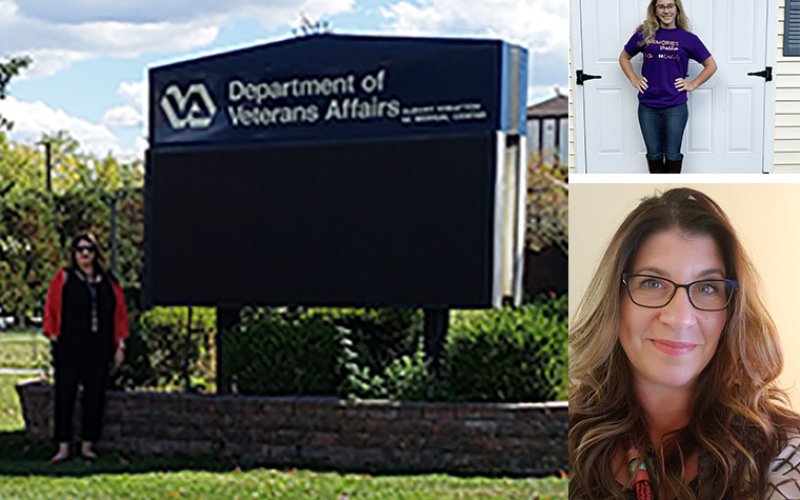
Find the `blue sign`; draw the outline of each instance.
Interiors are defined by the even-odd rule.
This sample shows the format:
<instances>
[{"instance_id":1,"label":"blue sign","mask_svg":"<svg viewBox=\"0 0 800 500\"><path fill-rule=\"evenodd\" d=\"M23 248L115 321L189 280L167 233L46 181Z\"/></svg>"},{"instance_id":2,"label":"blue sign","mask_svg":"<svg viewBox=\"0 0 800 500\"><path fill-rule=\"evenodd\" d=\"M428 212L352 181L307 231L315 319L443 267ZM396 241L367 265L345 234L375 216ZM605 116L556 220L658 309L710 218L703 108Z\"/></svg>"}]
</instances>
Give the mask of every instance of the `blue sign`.
<instances>
[{"instance_id":1,"label":"blue sign","mask_svg":"<svg viewBox=\"0 0 800 500\"><path fill-rule=\"evenodd\" d=\"M266 141L357 139L405 135L469 133L500 131L525 135L527 54L525 49L494 40L437 39L318 35L284 41L150 69L150 146L190 144L259 143Z\"/></svg>"}]
</instances>

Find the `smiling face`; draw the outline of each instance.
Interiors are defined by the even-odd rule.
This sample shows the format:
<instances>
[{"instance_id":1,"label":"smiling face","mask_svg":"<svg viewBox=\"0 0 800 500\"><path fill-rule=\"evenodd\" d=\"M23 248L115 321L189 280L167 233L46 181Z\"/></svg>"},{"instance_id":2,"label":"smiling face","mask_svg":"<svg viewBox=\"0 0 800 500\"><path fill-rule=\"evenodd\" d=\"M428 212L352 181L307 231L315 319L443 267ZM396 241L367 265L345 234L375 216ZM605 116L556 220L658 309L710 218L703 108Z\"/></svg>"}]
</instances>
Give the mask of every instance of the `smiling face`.
<instances>
[{"instance_id":1,"label":"smiling face","mask_svg":"<svg viewBox=\"0 0 800 500\"><path fill-rule=\"evenodd\" d=\"M691 389L700 374L713 357L725 325L727 311L701 311L692 306L685 288L679 288L670 302L661 308L647 308L634 304L623 286L620 309L620 342L633 370L637 389L644 390L659 388ZM726 270L719 248L710 236L687 235L677 230L667 230L652 235L640 247L629 269L631 274L646 274L667 278L681 285L703 279L724 279Z\"/></svg>"},{"instance_id":2,"label":"smiling face","mask_svg":"<svg viewBox=\"0 0 800 500\"><path fill-rule=\"evenodd\" d=\"M657 0L655 7L655 14L662 28L672 29L676 27L676 17L678 13L678 9L675 0Z\"/></svg>"}]
</instances>

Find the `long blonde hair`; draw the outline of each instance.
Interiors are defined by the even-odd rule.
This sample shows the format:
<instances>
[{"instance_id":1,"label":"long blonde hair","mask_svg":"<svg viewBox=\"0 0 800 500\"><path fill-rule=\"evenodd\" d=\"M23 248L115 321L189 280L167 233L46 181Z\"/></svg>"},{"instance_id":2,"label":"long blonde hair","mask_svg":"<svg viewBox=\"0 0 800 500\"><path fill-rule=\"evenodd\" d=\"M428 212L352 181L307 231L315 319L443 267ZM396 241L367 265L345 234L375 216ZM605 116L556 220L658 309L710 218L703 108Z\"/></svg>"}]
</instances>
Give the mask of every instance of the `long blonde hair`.
<instances>
[{"instance_id":1,"label":"long blonde hair","mask_svg":"<svg viewBox=\"0 0 800 500\"><path fill-rule=\"evenodd\" d=\"M647 9L646 20L636 29L642 35L642 44L647 45L653 41L656 33L660 26L660 23L656 14L656 10L657 0L651 0ZM675 20L676 27L690 32L690 27L689 20L684 11L681 0L674 0L677 11Z\"/></svg>"},{"instance_id":2,"label":"long blonde hair","mask_svg":"<svg viewBox=\"0 0 800 500\"><path fill-rule=\"evenodd\" d=\"M711 198L693 189L677 188L644 200L625 220L614 235L580 304L569 337L569 448L570 470L569 497L579 499L623 498L623 487L617 483L612 468L613 459L632 442L645 447L648 435L644 416L634 393L632 369L619 341L621 275L628 270L642 244L655 234L672 228L691 235L707 235L715 241L720 250L729 278L738 280L738 288L729 307L727 320L716 353L699 377L691 408L692 417L688 426L668 435L653 474L680 499L693 499L695 495L683 480L684 459L696 452L703 459L702 466L713 480L704 494L708 498L721 498L727 490L763 498L766 491L768 467L785 443L788 432L797 432L799 416L788 409L788 397L774 383L782 368L782 355L775 325L761 301L757 275L725 213Z\"/></svg>"}]
</instances>

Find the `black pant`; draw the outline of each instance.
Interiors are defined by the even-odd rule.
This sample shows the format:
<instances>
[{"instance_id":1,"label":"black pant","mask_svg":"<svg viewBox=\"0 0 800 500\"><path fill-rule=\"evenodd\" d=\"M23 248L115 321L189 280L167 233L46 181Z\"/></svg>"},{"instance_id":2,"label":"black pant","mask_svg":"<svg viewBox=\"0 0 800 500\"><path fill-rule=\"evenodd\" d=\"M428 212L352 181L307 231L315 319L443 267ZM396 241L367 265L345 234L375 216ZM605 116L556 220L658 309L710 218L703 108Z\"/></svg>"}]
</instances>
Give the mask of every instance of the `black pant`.
<instances>
[{"instance_id":1,"label":"black pant","mask_svg":"<svg viewBox=\"0 0 800 500\"><path fill-rule=\"evenodd\" d=\"M83 386L82 401L82 415L81 436L84 441L96 442L100 436L105 399L105 392L108 380L110 357L106 348L96 338L93 343L90 338L80 342L58 341L53 348L55 371L55 442L71 442L73 435L73 418L76 395L79 383Z\"/></svg>"}]
</instances>

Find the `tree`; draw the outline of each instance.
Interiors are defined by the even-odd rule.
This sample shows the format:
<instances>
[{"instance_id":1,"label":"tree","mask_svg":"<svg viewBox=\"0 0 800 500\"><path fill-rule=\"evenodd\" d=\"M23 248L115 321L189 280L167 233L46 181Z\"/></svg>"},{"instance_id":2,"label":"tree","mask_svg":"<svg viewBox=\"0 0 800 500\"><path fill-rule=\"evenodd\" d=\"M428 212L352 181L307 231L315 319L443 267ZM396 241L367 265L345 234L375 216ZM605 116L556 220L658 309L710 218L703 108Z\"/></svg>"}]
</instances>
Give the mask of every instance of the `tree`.
<instances>
[{"instance_id":1,"label":"tree","mask_svg":"<svg viewBox=\"0 0 800 500\"><path fill-rule=\"evenodd\" d=\"M117 210L117 276L127 285L139 283L141 279L143 228L143 171L141 162L121 162L109 155L102 159L79 152L80 145L64 131L42 136L42 141L50 144L53 162L53 192L45 191L45 163L43 147L10 141L0 131L0 308L21 320L39 315L49 280L57 268L63 265L69 239L80 231L92 230L99 239L104 251L110 260L110 211L113 202Z\"/></svg>"},{"instance_id":2,"label":"tree","mask_svg":"<svg viewBox=\"0 0 800 500\"><path fill-rule=\"evenodd\" d=\"M543 159L536 154L528 164L528 188L526 236L526 246L533 251L540 252L551 245L557 247L566 255L568 251L568 169L566 163Z\"/></svg>"},{"instance_id":3,"label":"tree","mask_svg":"<svg viewBox=\"0 0 800 500\"><path fill-rule=\"evenodd\" d=\"M7 94L7 87L13 77L17 76L21 70L30 65L32 59L27 56L22 56L20 57L13 57L8 61L4 63L0 61L0 99L4 99ZM0 131L5 129L10 131L14 123L0 115Z\"/></svg>"},{"instance_id":4,"label":"tree","mask_svg":"<svg viewBox=\"0 0 800 500\"><path fill-rule=\"evenodd\" d=\"M44 187L44 172L41 156L33 146L8 141L4 133L0 130L0 203L17 190L33 189L39 186Z\"/></svg>"},{"instance_id":5,"label":"tree","mask_svg":"<svg viewBox=\"0 0 800 500\"><path fill-rule=\"evenodd\" d=\"M79 152L80 144L63 130L52 134L43 134L37 144L27 144L8 140L3 132L0 132L0 202L15 192L30 190L44 190L46 171L43 143L50 144L52 167L52 189L54 193L61 194L75 190L99 190L107 192L142 186L144 177L143 165L141 161L120 161L111 155L101 158Z\"/></svg>"},{"instance_id":6,"label":"tree","mask_svg":"<svg viewBox=\"0 0 800 500\"><path fill-rule=\"evenodd\" d=\"M45 293L49 281L60 262L61 253L51 195L41 191L15 192L13 197L3 202L0 214L0 291L0 303L6 311L14 314L20 322L40 312L41 300Z\"/></svg>"}]
</instances>

